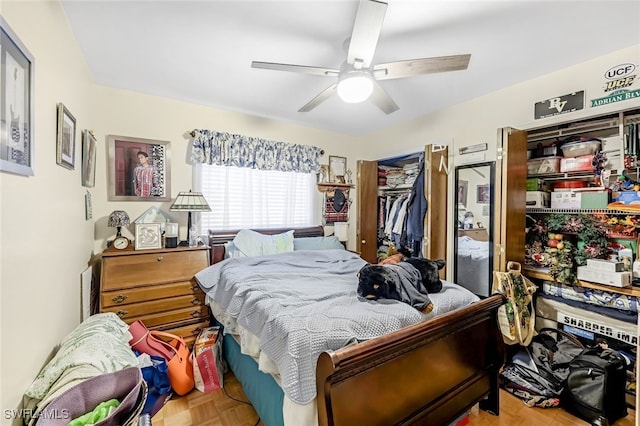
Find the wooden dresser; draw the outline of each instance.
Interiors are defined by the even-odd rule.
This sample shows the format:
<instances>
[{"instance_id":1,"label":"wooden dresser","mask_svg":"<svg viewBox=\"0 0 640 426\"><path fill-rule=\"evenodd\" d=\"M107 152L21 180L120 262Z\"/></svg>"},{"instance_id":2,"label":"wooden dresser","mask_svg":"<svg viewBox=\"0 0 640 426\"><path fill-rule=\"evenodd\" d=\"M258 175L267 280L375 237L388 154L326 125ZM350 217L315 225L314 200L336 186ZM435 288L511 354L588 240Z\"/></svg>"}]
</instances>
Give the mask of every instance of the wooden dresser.
<instances>
[{"instance_id":1,"label":"wooden dresser","mask_svg":"<svg viewBox=\"0 0 640 426\"><path fill-rule=\"evenodd\" d=\"M99 305L99 312L114 312L127 323L141 319L149 329L163 330L183 337L190 347L201 329L209 326L209 310L205 304L205 296L195 280L194 275L209 265L209 249L206 245L192 248L182 247L169 249L127 250L106 249L102 254Z\"/></svg>"}]
</instances>

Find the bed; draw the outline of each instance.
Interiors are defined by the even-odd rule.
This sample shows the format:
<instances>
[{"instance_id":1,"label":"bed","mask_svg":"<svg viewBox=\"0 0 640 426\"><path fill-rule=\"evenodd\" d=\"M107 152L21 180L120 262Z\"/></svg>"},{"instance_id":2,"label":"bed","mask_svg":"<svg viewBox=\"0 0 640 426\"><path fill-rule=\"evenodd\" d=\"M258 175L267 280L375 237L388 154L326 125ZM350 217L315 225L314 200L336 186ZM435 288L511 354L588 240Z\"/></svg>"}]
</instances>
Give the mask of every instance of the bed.
<instances>
[{"instance_id":1,"label":"bed","mask_svg":"<svg viewBox=\"0 0 640 426\"><path fill-rule=\"evenodd\" d=\"M354 333L364 333L365 339L329 339L334 348L321 351L318 356L297 356L291 344L292 337L286 336L284 358L274 353L274 346L260 338L250 328L252 323L261 323L261 317L253 317L255 310L231 300L244 290L223 291L215 295L211 288L221 289L248 271L261 279L251 284L250 289L268 282L260 268L277 256L305 269L306 255L286 253L250 260L248 266L236 260L217 265L224 259L225 246L238 235L238 231L210 233L212 267L195 275L198 281L208 295L207 299L217 320L225 326L223 351L232 371L243 385L243 389L266 426L288 425L340 425L363 424L372 425L417 424L448 425L479 402L481 408L498 415L499 409L497 373L504 361L504 346L497 325L496 311L503 302L502 296L494 295L428 319L413 317L415 310L410 313L390 301L384 316L396 316L390 331L378 336L367 336L367 329L359 329ZM342 248L340 262L332 266L337 281L347 274L341 274L340 268L362 260ZM295 229L294 238L323 237L323 228ZM307 367L298 367L301 375L292 378L286 367L289 363L304 366L307 357L312 364L311 379ZM232 264L236 267L233 277L220 281L212 288L209 273L219 277L222 269L233 271ZM339 299L326 304L314 300L313 309L322 310L324 306L339 306L343 301ZM337 248L315 254L315 259L332 259ZM259 327L280 327L279 321L288 314L266 322ZM269 312L268 297L259 296L256 304ZM233 309L247 310L252 313L243 320ZM280 235L285 230L261 230L264 235ZM338 298L342 295L337 287L331 287L332 294ZM310 354L318 350L314 339ZM462 288L446 282L445 288ZM290 336L296 336L298 330L290 331ZM327 317L328 324L337 319ZM306 321L298 318L293 323ZM326 284L332 280L320 280Z\"/></svg>"},{"instance_id":2,"label":"bed","mask_svg":"<svg viewBox=\"0 0 640 426\"><path fill-rule=\"evenodd\" d=\"M489 264L490 242L476 240L467 235L457 236L457 249L456 253L457 259L456 266L457 270L456 275L456 282L478 295L486 296L490 294L491 287L489 281L490 275Z\"/></svg>"}]
</instances>

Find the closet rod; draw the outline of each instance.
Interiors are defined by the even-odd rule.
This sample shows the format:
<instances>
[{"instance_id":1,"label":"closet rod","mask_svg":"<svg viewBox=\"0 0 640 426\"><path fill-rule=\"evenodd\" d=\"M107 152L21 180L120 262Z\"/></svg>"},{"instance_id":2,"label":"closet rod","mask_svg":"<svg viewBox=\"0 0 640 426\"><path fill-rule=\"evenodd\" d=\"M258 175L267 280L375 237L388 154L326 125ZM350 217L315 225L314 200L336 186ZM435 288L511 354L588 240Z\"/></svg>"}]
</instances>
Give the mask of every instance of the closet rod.
<instances>
[{"instance_id":1,"label":"closet rod","mask_svg":"<svg viewBox=\"0 0 640 426\"><path fill-rule=\"evenodd\" d=\"M192 138L196 136L196 132L197 131L193 130L189 133ZM321 148L320 154L323 155L325 154L325 151L322 149Z\"/></svg>"}]
</instances>

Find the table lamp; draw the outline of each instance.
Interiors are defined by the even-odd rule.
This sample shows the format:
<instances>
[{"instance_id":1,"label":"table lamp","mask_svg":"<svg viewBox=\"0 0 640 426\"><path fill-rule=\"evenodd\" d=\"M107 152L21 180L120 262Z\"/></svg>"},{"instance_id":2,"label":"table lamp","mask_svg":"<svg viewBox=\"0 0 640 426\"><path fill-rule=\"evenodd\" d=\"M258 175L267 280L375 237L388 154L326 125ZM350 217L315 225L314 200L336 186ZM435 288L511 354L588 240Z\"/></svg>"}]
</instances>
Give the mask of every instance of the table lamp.
<instances>
[{"instance_id":1,"label":"table lamp","mask_svg":"<svg viewBox=\"0 0 640 426\"><path fill-rule=\"evenodd\" d=\"M208 204L202 193L189 191L187 192L179 192L169 210L172 211L188 211L188 246L197 246L197 231L192 222L192 212L209 212L211 209ZM181 245L185 245L182 242Z\"/></svg>"},{"instance_id":2,"label":"table lamp","mask_svg":"<svg viewBox=\"0 0 640 426\"><path fill-rule=\"evenodd\" d=\"M116 238L121 236L121 226L130 226L130 219L128 215L125 211L119 210L115 210L109 215L108 222L108 227L116 227L117 231Z\"/></svg>"},{"instance_id":3,"label":"table lamp","mask_svg":"<svg viewBox=\"0 0 640 426\"><path fill-rule=\"evenodd\" d=\"M348 222L335 222L334 225L334 234L338 239L346 248L346 243L348 240Z\"/></svg>"}]
</instances>

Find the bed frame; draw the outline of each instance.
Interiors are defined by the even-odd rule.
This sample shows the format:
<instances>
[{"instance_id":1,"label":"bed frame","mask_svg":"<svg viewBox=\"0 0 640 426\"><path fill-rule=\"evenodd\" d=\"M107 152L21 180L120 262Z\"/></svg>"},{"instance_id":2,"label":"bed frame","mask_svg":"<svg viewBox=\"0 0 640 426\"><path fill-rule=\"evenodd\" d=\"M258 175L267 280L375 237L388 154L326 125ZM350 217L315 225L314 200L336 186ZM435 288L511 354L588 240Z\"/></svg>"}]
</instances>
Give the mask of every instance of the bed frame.
<instances>
[{"instance_id":1,"label":"bed frame","mask_svg":"<svg viewBox=\"0 0 640 426\"><path fill-rule=\"evenodd\" d=\"M327 351L320 355L316 371L319 426L343 426L356 424L377 425L403 425L414 424L447 425L459 418L479 401L481 409L499 415L499 397L498 372L504 363L505 350L497 319L497 310L504 302L502 295L493 295L469 306L399 330L371 340L334 351ZM237 231L211 232L209 236L212 264L224 258L224 243L233 239ZM322 227L295 229L294 237L323 236L324 232ZM275 234L288 231L286 229L256 230L266 234Z\"/></svg>"}]
</instances>

